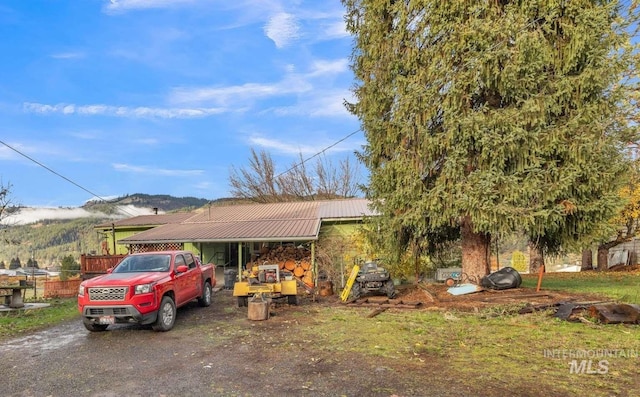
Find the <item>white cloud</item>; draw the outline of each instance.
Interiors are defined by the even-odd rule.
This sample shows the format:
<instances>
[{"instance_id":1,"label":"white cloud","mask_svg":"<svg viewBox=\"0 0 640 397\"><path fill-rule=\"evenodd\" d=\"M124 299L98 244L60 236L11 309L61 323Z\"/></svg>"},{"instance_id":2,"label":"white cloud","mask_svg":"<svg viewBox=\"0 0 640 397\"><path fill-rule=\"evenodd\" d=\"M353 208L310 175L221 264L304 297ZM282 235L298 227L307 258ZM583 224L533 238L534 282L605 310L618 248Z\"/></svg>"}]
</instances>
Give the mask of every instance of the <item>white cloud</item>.
<instances>
[{"instance_id":1,"label":"white cloud","mask_svg":"<svg viewBox=\"0 0 640 397\"><path fill-rule=\"evenodd\" d=\"M196 0L109 0L102 9L109 14L120 13L132 10L159 8L169 8L191 3L196 3Z\"/></svg>"},{"instance_id":2,"label":"white cloud","mask_svg":"<svg viewBox=\"0 0 640 397\"><path fill-rule=\"evenodd\" d=\"M8 147L4 145L0 145L0 160L7 160L14 159L16 158L18 154L14 151L12 150ZM16 144L14 143L13 142L12 147L17 148L21 145L20 144Z\"/></svg>"},{"instance_id":3,"label":"white cloud","mask_svg":"<svg viewBox=\"0 0 640 397\"><path fill-rule=\"evenodd\" d=\"M3 224L14 225L21 225L33 223L47 219L71 219L93 217L106 217L106 215L101 213L95 213L87 211L81 208L51 208L45 207L39 208L35 207L33 208L29 207L27 208L21 208L19 212L8 217L3 220Z\"/></svg>"},{"instance_id":4,"label":"white cloud","mask_svg":"<svg viewBox=\"0 0 640 397\"><path fill-rule=\"evenodd\" d=\"M315 145L316 146L297 144L291 144L284 142L280 139L272 139L257 135L249 137L249 142L251 146L256 146L286 154L293 155L304 155L302 156L314 155L322 151L331 144L329 143L323 146ZM333 152L352 151L354 147L345 147L337 145L326 151Z\"/></svg>"},{"instance_id":5,"label":"white cloud","mask_svg":"<svg viewBox=\"0 0 640 397\"><path fill-rule=\"evenodd\" d=\"M270 84L249 83L241 85L222 87L180 88L174 89L170 101L177 103L193 103L212 102L224 106L228 106L233 103L243 102L243 101L295 94L307 92L313 89L312 85L297 75L290 75L278 83Z\"/></svg>"},{"instance_id":6,"label":"white cloud","mask_svg":"<svg viewBox=\"0 0 640 397\"><path fill-rule=\"evenodd\" d=\"M43 220L76 219L81 218L126 218L141 215L150 215L154 213L153 208L136 207L132 205L119 206L116 207L116 214L106 214L99 212L93 212L77 207L70 208L38 207L29 207L21 208L18 212L3 219L2 223L8 225L22 225L36 223Z\"/></svg>"},{"instance_id":7,"label":"white cloud","mask_svg":"<svg viewBox=\"0 0 640 397\"><path fill-rule=\"evenodd\" d=\"M273 149L279 152L284 153L297 155L298 154L304 154L302 155L312 154L317 152L317 148L312 146L296 144L289 144L277 139L270 139L259 136L253 136L249 138L250 144L268 149Z\"/></svg>"},{"instance_id":8,"label":"white cloud","mask_svg":"<svg viewBox=\"0 0 640 397\"><path fill-rule=\"evenodd\" d=\"M349 70L349 61L345 58L334 60L315 60L311 65L311 71L305 76L310 77L315 77L325 75L327 74L334 75L343 73Z\"/></svg>"},{"instance_id":9,"label":"white cloud","mask_svg":"<svg viewBox=\"0 0 640 397\"><path fill-rule=\"evenodd\" d=\"M344 105L345 100L350 102L354 101L352 93L347 90L339 90L334 92L328 91L315 91L313 97L303 99L294 106L280 107L272 109L274 113L280 116L297 115L303 115L315 117L355 117L348 111Z\"/></svg>"},{"instance_id":10,"label":"white cloud","mask_svg":"<svg viewBox=\"0 0 640 397\"><path fill-rule=\"evenodd\" d=\"M112 164L114 169L118 171L131 173L142 174L146 174L168 176L176 176L180 177L195 176L203 175L205 171L201 170L176 170L162 169L154 167L140 166L136 166L127 164L117 163Z\"/></svg>"},{"instance_id":11,"label":"white cloud","mask_svg":"<svg viewBox=\"0 0 640 397\"><path fill-rule=\"evenodd\" d=\"M187 119L208 117L221 114L230 111L222 108L164 108L142 107L134 107L114 106L98 104L94 105L59 104L53 105L25 102L23 106L24 111L28 113L49 114L58 114L70 115L74 114L90 116L106 116L128 118L150 118L173 119Z\"/></svg>"},{"instance_id":12,"label":"white cloud","mask_svg":"<svg viewBox=\"0 0 640 397\"><path fill-rule=\"evenodd\" d=\"M72 159L64 147L62 148L51 142L37 142L13 142L11 143L5 142L8 146L0 144L0 160L20 160L30 164L31 160L25 158L25 156L35 157L58 156L64 156L68 159ZM27 138L21 137L22 140Z\"/></svg>"},{"instance_id":13,"label":"white cloud","mask_svg":"<svg viewBox=\"0 0 640 397\"><path fill-rule=\"evenodd\" d=\"M270 17L264 28L265 33L275 44L277 48L285 48L299 38L299 34L300 26L295 16L289 13L281 12Z\"/></svg>"},{"instance_id":14,"label":"white cloud","mask_svg":"<svg viewBox=\"0 0 640 397\"><path fill-rule=\"evenodd\" d=\"M229 107L242 102L281 96L315 93L311 80L329 75L333 77L349 71L349 67L347 58L332 60L316 60L312 62L309 73L295 73L296 69L295 65L289 64L285 65L286 74L281 81L269 84L261 83L248 83L239 85L216 87L179 87L174 89L170 96L169 101L178 104L193 103L197 104L208 103L214 103L220 106Z\"/></svg>"},{"instance_id":15,"label":"white cloud","mask_svg":"<svg viewBox=\"0 0 640 397\"><path fill-rule=\"evenodd\" d=\"M52 58L57 59L75 59L84 58L85 54L81 52L65 52L63 53L56 53L51 55Z\"/></svg>"},{"instance_id":16,"label":"white cloud","mask_svg":"<svg viewBox=\"0 0 640 397\"><path fill-rule=\"evenodd\" d=\"M338 39L350 36L350 33L346 31L346 27L344 21L341 19L336 20L325 26L324 31L324 39Z\"/></svg>"}]
</instances>

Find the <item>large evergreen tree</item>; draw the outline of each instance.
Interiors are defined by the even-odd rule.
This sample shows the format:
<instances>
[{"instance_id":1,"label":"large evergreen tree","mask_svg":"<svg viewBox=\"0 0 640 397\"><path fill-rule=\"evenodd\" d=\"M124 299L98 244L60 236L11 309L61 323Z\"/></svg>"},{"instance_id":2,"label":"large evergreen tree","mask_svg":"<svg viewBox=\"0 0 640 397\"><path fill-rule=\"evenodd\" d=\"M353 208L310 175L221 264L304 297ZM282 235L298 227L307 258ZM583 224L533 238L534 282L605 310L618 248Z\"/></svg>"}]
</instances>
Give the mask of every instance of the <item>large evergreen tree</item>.
<instances>
[{"instance_id":1,"label":"large evergreen tree","mask_svg":"<svg viewBox=\"0 0 640 397\"><path fill-rule=\"evenodd\" d=\"M626 166L621 147L627 139L621 104L630 86L620 83L630 69L632 53L628 28L634 17L614 1L571 1L533 0L529 1L343 0L347 10L347 28L355 37L352 67L358 82L354 90L356 102L348 106L359 117L368 142L360 156L371 172L367 196L373 200L386 227L380 228L400 251L425 239L436 241L461 236L463 272L477 280L489 272L489 249L492 235L522 230L541 251L556 252L564 242L571 241L595 225L611 217L619 205L617 190Z\"/></svg>"}]
</instances>

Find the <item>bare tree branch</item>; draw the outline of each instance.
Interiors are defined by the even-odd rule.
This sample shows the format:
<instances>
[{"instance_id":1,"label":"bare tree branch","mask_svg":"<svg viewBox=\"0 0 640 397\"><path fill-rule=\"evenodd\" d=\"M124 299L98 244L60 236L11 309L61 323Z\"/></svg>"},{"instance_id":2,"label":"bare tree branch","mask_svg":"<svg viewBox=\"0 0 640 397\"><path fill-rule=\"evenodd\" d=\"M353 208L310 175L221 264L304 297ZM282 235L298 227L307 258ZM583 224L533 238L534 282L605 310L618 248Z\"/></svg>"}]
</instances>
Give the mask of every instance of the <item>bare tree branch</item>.
<instances>
[{"instance_id":1,"label":"bare tree branch","mask_svg":"<svg viewBox=\"0 0 640 397\"><path fill-rule=\"evenodd\" d=\"M337 167L324 157L318 159L312 171L300 153L300 161L294 164L284 173L276 175L274 162L270 155L264 151L258 153L252 148L250 161L248 166L239 168L232 167L229 178L233 196L237 198L245 199L260 203L264 203L288 201L298 201L355 197L359 189L357 169L346 159L340 162Z\"/></svg>"},{"instance_id":2,"label":"bare tree branch","mask_svg":"<svg viewBox=\"0 0 640 397\"><path fill-rule=\"evenodd\" d=\"M7 238L5 232L11 225L7 223L7 218L13 213L17 211L19 207L15 205L12 201L10 196L11 190L11 184L4 185L0 180L0 231L2 234L0 237L0 243L9 244L19 244L21 241L14 240Z\"/></svg>"}]
</instances>

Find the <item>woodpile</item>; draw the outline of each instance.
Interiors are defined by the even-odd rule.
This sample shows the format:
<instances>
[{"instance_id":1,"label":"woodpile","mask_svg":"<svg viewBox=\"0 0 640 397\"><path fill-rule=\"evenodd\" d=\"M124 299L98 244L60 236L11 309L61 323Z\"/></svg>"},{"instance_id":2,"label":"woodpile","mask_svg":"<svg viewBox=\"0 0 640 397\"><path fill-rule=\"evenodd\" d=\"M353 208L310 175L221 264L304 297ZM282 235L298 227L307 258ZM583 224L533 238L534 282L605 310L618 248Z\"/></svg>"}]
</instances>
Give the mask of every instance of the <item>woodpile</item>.
<instances>
[{"instance_id":1,"label":"woodpile","mask_svg":"<svg viewBox=\"0 0 640 397\"><path fill-rule=\"evenodd\" d=\"M279 268L282 272L288 272L305 284L310 287L314 286L313 270L311 264L311 254L310 250L304 247L297 247L293 245L282 245L267 249L263 248L257 257L247 264L247 268L251 268L255 266L266 264L278 264Z\"/></svg>"}]
</instances>

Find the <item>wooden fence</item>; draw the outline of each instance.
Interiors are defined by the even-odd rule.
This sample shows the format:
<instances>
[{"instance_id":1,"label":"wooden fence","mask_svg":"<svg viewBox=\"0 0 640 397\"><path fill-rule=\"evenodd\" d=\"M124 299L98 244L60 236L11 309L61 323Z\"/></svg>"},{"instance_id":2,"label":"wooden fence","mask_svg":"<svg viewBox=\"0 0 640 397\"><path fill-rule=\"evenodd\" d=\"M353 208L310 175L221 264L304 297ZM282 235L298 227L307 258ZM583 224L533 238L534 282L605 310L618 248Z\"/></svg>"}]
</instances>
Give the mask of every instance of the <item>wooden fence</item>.
<instances>
[{"instance_id":1,"label":"wooden fence","mask_svg":"<svg viewBox=\"0 0 640 397\"><path fill-rule=\"evenodd\" d=\"M83 279L91 278L101 274L106 273L108 269L112 268L118 264L126 255L88 255L82 254L80 259L81 271L81 275Z\"/></svg>"},{"instance_id":2,"label":"wooden fence","mask_svg":"<svg viewBox=\"0 0 640 397\"><path fill-rule=\"evenodd\" d=\"M77 295L79 286L82 281L81 279L73 279L65 281L53 280L44 281L44 298L64 298L73 297Z\"/></svg>"}]
</instances>

